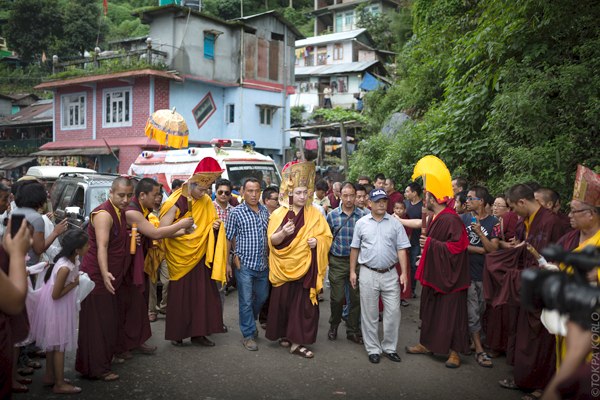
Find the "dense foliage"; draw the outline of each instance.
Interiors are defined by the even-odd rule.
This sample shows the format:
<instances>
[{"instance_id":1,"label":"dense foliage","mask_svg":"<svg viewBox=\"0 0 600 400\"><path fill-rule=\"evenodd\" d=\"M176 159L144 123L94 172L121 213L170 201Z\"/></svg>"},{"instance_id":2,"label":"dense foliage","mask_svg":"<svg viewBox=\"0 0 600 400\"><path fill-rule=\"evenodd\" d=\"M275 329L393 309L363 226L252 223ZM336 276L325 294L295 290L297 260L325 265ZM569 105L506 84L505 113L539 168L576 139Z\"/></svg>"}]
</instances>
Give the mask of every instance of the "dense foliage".
<instances>
[{"instance_id":1,"label":"dense foliage","mask_svg":"<svg viewBox=\"0 0 600 400\"><path fill-rule=\"evenodd\" d=\"M408 182L415 162L424 154L435 154L444 160L453 174L467 177L469 181L487 184L496 193L515 183L533 180L558 190L565 196L570 196L576 164L582 163L593 168L600 165L598 124L600 120L600 26L600 8L595 0L523 0L518 2L507 0L415 0L412 9L414 35L402 49L397 59L397 80L389 89L369 94L365 100L372 136L364 142L352 160L351 175L384 171L402 182ZM378 134L393 112L406 112L414 122L405 124L391 137Z\"/></svg>"}]
</instances>

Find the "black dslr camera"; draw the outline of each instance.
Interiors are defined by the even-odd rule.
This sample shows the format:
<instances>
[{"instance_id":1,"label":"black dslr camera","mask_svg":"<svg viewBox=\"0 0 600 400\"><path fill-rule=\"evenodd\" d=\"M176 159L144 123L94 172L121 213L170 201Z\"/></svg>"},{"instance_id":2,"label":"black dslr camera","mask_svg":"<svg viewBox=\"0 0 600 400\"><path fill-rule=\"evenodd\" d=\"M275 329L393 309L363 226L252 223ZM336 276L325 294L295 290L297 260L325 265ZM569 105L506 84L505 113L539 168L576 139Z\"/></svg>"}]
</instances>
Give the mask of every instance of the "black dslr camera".
<instances>
[{"instance_id":1,"label":"black dslr camera","mask_svg":"<svg viewBox=\"0 0 600 400\"><path fill-rule=\"evenodd\" d=\"M528 311L534 311L542 308L557 310L562 314L568 314L570 320L578 324L585 329L591 329L593 314L600 312L600 287L591 286L587 280L587 273L596 267L600 266L600 248L589 246L577 253L564 251L559 245L552 245L541 251L542 255L549 261L562 262L573 267L575 272L573 275L568 275L564 272L533 269L527 269L522 272L521 293L521 303Z\"/></svg>"}]
</instances>

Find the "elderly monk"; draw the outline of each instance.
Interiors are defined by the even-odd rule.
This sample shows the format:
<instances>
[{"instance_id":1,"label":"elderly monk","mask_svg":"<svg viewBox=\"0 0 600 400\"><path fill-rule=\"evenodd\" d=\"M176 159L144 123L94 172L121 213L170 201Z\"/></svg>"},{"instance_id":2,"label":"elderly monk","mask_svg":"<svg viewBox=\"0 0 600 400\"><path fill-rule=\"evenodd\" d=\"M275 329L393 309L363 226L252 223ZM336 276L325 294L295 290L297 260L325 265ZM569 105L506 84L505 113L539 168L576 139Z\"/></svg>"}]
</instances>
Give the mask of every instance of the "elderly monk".
<instances>
[{"instance_id":1,"label":"elderly monk","mask_svg":"<svg viewBox=\"0 0 600 400\"><path fill-rule=\"evenodd\" d=\"M306 358L311 358L315 355L304 345L316 342L319 317L319 311L317 295L322 288L328 261L328 254L332 241L332 235L325 219L319 210L308 200L313 198L315 174L315 164L308 162L287 163L283 170L283 179L280 192L280 207L271 214L267 234L270 249L269 268L269 279L273 286L269 308L266 337L271 340L279 340L282 347L289 347L291 353Z\"/></svg>"},{"instance_id":2,"label":"elderly monk","mask_svg":"<svg viewBox=\"0 0 600 400\"><path fill-rule=\"evenodd\" d=\"M183 344L183 339L191 337L191 343L208 347L216 344L206 336L215 333L223 333L222 308L217 287L216 281L225 282L226 258L227 247L224 227L218 217L215 208L207 191L223 171L215 158L205 157L199 163L194 173L179 189L175 190L162 206L160 214L160 226L170 225L179 220L191 216L195 224L189 229L189 233L175 238L163 239L170 278L168 297L165 338L178 347Z\"/></svg>"}]
</instances>

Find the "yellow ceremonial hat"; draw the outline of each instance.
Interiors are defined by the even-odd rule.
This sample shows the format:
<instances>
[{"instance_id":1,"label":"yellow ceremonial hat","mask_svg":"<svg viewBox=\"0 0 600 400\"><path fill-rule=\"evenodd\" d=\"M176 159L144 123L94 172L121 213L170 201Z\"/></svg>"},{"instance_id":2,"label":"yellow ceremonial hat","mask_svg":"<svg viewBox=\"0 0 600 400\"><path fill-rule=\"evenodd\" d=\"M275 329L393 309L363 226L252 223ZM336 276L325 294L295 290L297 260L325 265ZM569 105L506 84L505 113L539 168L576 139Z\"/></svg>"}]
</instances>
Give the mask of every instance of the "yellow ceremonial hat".
<instances>
[{"instance_id":1,"label":"yellow ceremonial hat","mask_svg":"<svg viewBox=\"0 0 600 400\"><path fill-rule=\"evenodd\" d=\"M578 165L576 175L573 196L573 200L577 200L594 207L600 207L600 174L595 173L594 171L581 165Z\"/></svg>"},{"instance_id":2,"label":"yellow ceremonial hat","mask_svg":"<svg viewBox=\"0 0 600 400\"><path fill-rule=\"evenodd\" d=\"M282 181L280 186L279 201L280 205L289 208L289 195L293 192L294 188L301 187L306 187L308 191L308 199L312 201L314 193L316 165L312 162L304 162L294 161L286 164L282 170Z\"/></svg>"},{"instance_id":3,"label":"yellow ceremonial hat","mask_svg":"<svg viewBox=\"0 0 600 400\"><path fill-rule=\"evenodd\" d=\"M415 166L412 177L414 181L418 176L422 176L424 189L434 195L437 200L440 204L448 202L454 195L452 187L452 181L450 172L443 161L437 157L432 155L427 155L419 160Z\"/></svg>"}]
</instances>

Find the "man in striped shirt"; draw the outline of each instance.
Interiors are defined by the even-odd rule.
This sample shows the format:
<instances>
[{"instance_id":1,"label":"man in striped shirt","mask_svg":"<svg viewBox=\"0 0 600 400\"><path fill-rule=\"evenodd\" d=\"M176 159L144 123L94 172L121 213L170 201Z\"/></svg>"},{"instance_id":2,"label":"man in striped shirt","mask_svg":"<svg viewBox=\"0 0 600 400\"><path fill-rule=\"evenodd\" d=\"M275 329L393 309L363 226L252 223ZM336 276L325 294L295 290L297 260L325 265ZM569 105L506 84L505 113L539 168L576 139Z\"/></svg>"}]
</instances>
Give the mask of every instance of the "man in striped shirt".
<instances>
[{"instance_id":1,"label":"man in striped shirt","mask_svg":"<svg viewBox=\"0 0 600 400\"><path fill-rule=\"evenodd\" d=\"M258 347L255 340L258 335L256 321L262 306L268 295L269 272L267 258L268 254L267 239L266 235L269 218L269 214L265 206L259 203L261 191L260 182L254 178L247 178L242 187L244 202L230 211L226 224L226 232L229 250L235 241L233 262L227 261L227 276L232 278L234 269L237 283L239 306L239 322L243 338L242 343L247 350L256 351Z\"/></svg>"}]
</instances>

